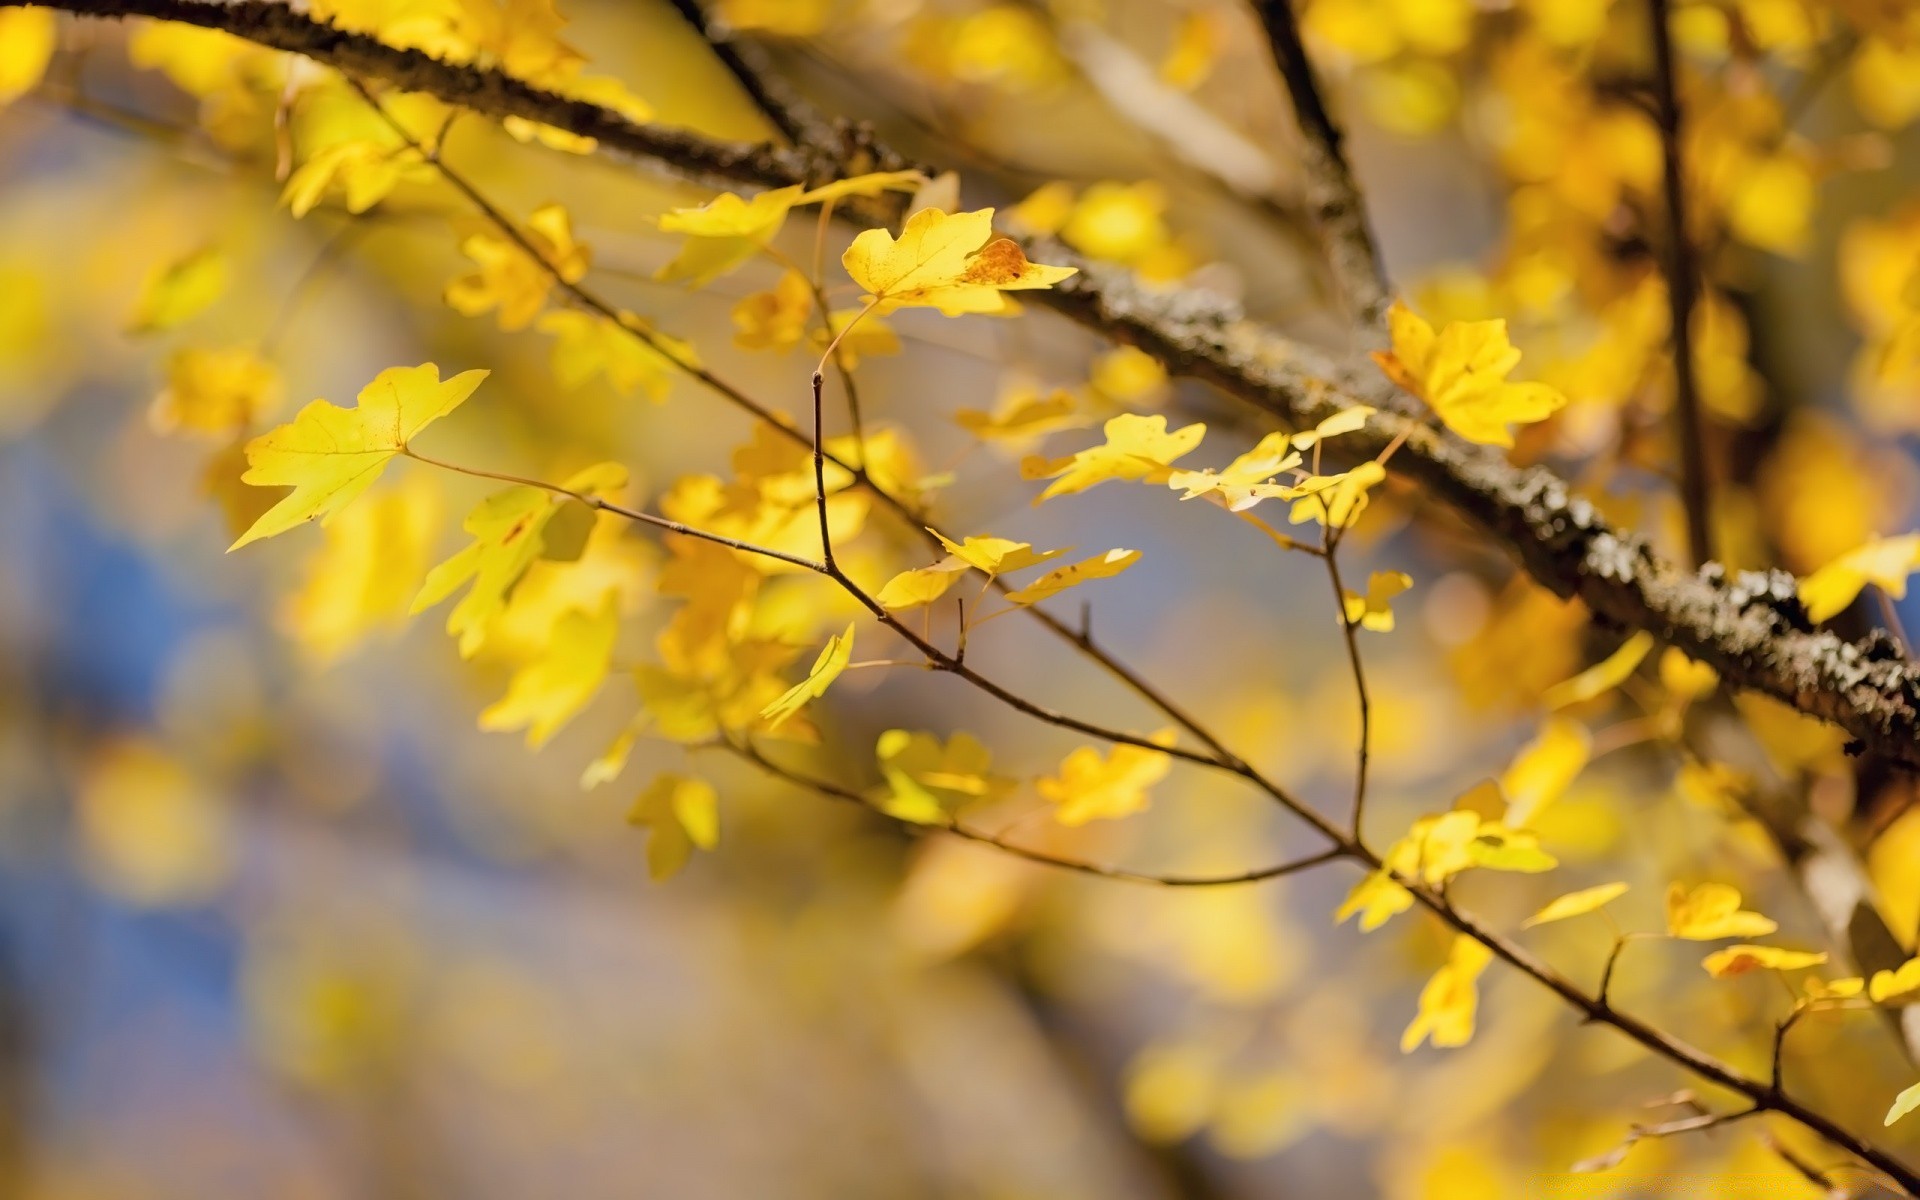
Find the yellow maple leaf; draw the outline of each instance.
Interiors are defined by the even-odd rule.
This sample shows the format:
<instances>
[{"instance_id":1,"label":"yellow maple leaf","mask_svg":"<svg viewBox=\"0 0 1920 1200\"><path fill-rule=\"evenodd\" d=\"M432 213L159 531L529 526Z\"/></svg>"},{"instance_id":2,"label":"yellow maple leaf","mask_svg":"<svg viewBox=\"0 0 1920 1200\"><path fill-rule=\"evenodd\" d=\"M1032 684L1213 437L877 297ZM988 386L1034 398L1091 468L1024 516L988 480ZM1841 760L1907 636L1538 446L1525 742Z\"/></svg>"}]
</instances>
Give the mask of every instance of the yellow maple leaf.
<instances>
[{"instance_id":1,"label":"yellow maple leaf","mask_svg":"<svg viewBox=\"0 0 1920 1200\"><path fill-rule=\"evenodd\" d=\"M555 274L570 284L583 278L590 263L590 249L574 240L569 215L561 205L547 204L534 210L521 233L538 257L490 223L472 229L461 240L461 252L474 261L477 269L450 282L443 295L447 304L461 314L473 317L497 307L499 328L508 331L526 328L542 310L553 287Z\"/></svg>"},{"instance_id":2,"label":"yellow maple leaf","mask_svg":"<svg viewBox=\"0 0 1920 1200\"><path fill-rule=\"evenodd\" d=\"M1920 534L1909 534L1873 540L1844 553L1799 582L1798 592L1811 620L1817 623L1826 621L1849 607L1869 582L1897 600L1905 595L1907 578L1920 564Z\"/></svg>"},{"instance_id":3,"label":"yellow maple leaf","mask_svg":"<svg viewBox=\"0 0 1920 1200\"><path fill-rule=\"evenodd\" d=\"M29 8L0 10L0 105L5 105L32 90L40 82L57 46L57 27L54 13L51 9Z\"/></svg>"},{"instance_id":4,"label":"yellow maple leaf","mask_svg":"<svg viewBox=\"0 0 1920 1200\"><path fill-rule=\"evenodd\" d=\"M1050 478L1054 480L1034 501L1035 506L1055 496L1079 493L1108 480L1139 480L1151 483L1165 482L1172 474L1170 464L1199 446L1206 428L1198 422L1168 433L1166 417L1159 415L1122 414L1104 423L1105 443L1061 458L1029 457L1022 462L1022 476L1028 480Z\"/></svg>"},{"instance_id":5,"label":"yellow maple leaf","mask_svg":"<svg viewBox=\"0 0 1920 1200\"><path fill-rule=\"evenodd\" d=\"M511 678L505 695L480 713L478 723L481 730L504 731L527 727L527 746L538 748L591 701L609 672L618 626L617 605L610 599L596 612L570 609L553 625L547 645L536 658L517 669Z\"/></svg>"},{"instance_id":6,"label":"yellow maple leaf","mask_svg":"<svg viewBox=\"0 0 1920 1200\"><path fill-rule=\"evenodd\" d=\"M1267 498L1292 495L1291 487L1269 484L1275 476L1299 467L1304 460L1294 448L1289 434L1277 432L1266 435L1252 450L1239 456L1221 470L1184 470L1171 472L1166 479L1169 488L1183 491L1182 501L1202 496L1234 512L1240 512Z\"/></svg>"},{"instance_id":7,"label":"yellow maple leaf","mask_svg":"<svg viewBox=\"0 0 1920 1200\"><path fill-rule=\"evenodd\" d=\"M229 547L229 551L315 519L326 519L365 490L422 429L460 405L489 374L484 370L469 370L441 382L436 364L386 369L359 393L357 408L341 408L321 399L310 402L292 421L250 441L245 449L249 467L242 481L255 486L292 486L295 490L272 507Z\"/></svg>"},{"instance_id":8,"label":"yellow maple leaf","mask_svg":"<svg viewBox=\"0 0 1920 1200\"><path fill-rule=\"evenodd\" d=\"M1403 1033L1400 1044L1403 1053L1410 1052L1430 1038L1435 1048L1450 1048L1466 1045L1474 1031L1478 1000L1477 979L1492 959L1492 952L1478 941L1464 935L1456 935L1447 960L1420 992L1418 1014Z\"/></svg>"},{"instance_id":9,"label":"yellow maple leaf","mask_svg":"<svg viewBox=\"0 0 1920 1200\"><path fill-rule=\"evenodd\" d=\"M923 824L945 824L967 808L1002 796L1012 789L1015 781L990 774L991 751L970 733L958 732L943 744L933 733L891 729L880 734L875 751L886 786L875 800L881 810L900 819Z\"/></svg>"},{"instance_id":10,"label":"yellow maple leaf","mask_svg":"<svg viewBox=\"0 0 1920 1200\"><path fill-rule=\"evenodd\" d=\"M712 850L719 842L718 795L705 780L668 773L658 777L642 792L626 816L629 823L649 829L647 853L650 878L662 882L677 873L690 859L693 849Z\"/></svg>"},{"instance_id":11,"label":"yellow maple leaf","mask_svg":"<svg viewBox=\"0 0 1920 1200\"><path fill-rule=\"evenodd\" d=\"M1580 890L1561 896L1550 902L1525 921L1522 927L1526 928L1567 919L1596 911L1629 890L1629 885L1623 882L1613 882Z\"/></svg>"},{"instance_id":12,"label":"yellow maple leaf","mask_svg":"<svg viewBox=\"0 0 1920 1200\"><path fill-rule=\"evenodd\" d=\"M926 177L915 171L873 173L838 181L810 190L798 185L763 191L750 198L723 192L702 206L672 210L660 216L657 223L662 232L686 234L689 239L678 255L658 270L655 277L663 281L686 281L690 287L701 287L753 258L778 235L792 209L801 205L828 202L855 195L873 196L888 190L911 190L924 183Z\"/></svg>"},{"instance_id":13,"label":"yellow maple leaf","mask_svg":"<svg viewBox=\"0 0 1920 1200\"><path fill-rule=\"evenodd\" d=\"M844 632L831 637L820 653L806 677L760 710L760 717L768 722L768 729L777 729L796 714L811 700L822 696L843 671L851 660L854 635L854 623L850 621Z\"/></svg>"},{"instance_id":14,"label":"yellow maple leaf","mask_svg":"<svg viewBox=\"0 0 1920 1200\"><path fill-rule=\"evenodd\" d=\"M1066 548L1036 553L1030 543L989 536L969 536L958 544L936 532L936 536L956 559L991 576L1013 573L1047 562L1068 552Z\"/></svg>"},{"instance_id":15,"label":"yellow maple leaf","mask_svg":"<svg viewBox=\"0 0 1920 1200\"><path fill-rule=\"evenodd\" d=\"M860 233L842 257L849 276L867 292L866 300L878 313L905 306L931 306L949 316L1003 312L1007 306L1006 291L1046 288L1074 274L1076 269L1031 263L1015 241L993 237L991 208L951 215L930 207L910 216L898 239L882 228Z\"/></svg>"},{"instance_id":16,"label":"yellow maple leaf","mask_svg":"<svg viewBox=\"0 0 1920 1200\"><path fill-rule=\"evenodd\" d=\"M1376 460L1366 460L1348 471L1332 475L1316 476L1295 487L1284 489L1276 494L1294 500L1289 515L1289 524L1300 524L1311 521L1333 528L1344 528L1352 525L1368 505L1372 488L1384 481L1386 475L1384 466Z\"/></svg>"},{"instance_id":17,"label":"yellow maple leaf","mask_svg":"<svg viewBox=\"0 0 1920 1200\"><path fill-rule=\"evenodd\" d=\"M227 256L219 247L209 246L157 266L150 273L125 328L130 333L151 333L173 328L205 310L225 292L229 276Z\"/></svg>"},{"instance_id":18,"label":"yellow maple leaf","mask_svg":"<svg viewBox=\"0 0 1920 1200\"><path fill-rule=\"evenodd\" d=\"M431 181L435 175L419 146L429 146L445 121L446 107L432 97L417 93L394 94L380 99L387 115L410 133L411 145L344 83L313 87L302 92L293 138L305 151L304 161L289 176L280 198L296 218L303 217L331 193L340 192L349 213L363 213L387 197L403 181Z\"/></svg>"},{"instance_id":19,"label":"yellow maple leaf","mask_svg":"<svg viewBox=\"0 0 1920 1200\"><path fill-rule=\"evenodd\" d=\"M1026 586L1009 593L1006 598L1016 605L1031 605L1087 582L1114 576L1127 570L1141 558L1141 551L1116 548L1098 556L1051 570Z\"/></svg>"},{"instance_id":20,"label":"yellow maple leaf","mask_svg":"<svg viewBox=\"0 0 1920 1200\"><path fill-rule=\"evenodd\" d=\"M1506 447L1514 445L1509 426L1541 421L1567 403L1564 394L1542 383L1509 383L1506 377L1519 362L1520 352L1509 343L1505 320L1452 322L1437 334L1432 325L1397 301L1389 312L1393 349L1372 355L1383 371L1398 385L1427 402L1447 426L1466 440Z\"/></svg>"},{"instance_id":21,"label":"yellow maple leaf","mask_svg":"<svg viewBox=\"0 0 1920 1200\"><path fill-rule=\"evenodd\" d=\"M507 607L508 594L537 559L549 552L547 531L558 513L573 512L573 557L592 522L592 511L567 497L534 487L512 487L487 497L466 517L462 528L475 538L469 545L431 569L411 603L410 612L419 613L443 600L464 585L470 585L467 593L449 614L446 631L457 639L461 656L471 658L484 643L488 627ZM626 485L627 471L618 464L606 463L584 469L563 482L567 490L585 495L602 495Z\"/></svg>"},{"instance_id":22,"label":"yellow maple leaf","mask_svg":"<svg viewBox=\"0 0 1920 1200\"><path fill-rule=\"evenodd\" d=\"M1057 774L1037 781L1039 795L1056 805L1055 818L1061 825L1076 826L1098 819L1117 819L1145 809L1149 803L1148 789L1165 777L1171 768L1172 758L1163 752L1133 745L1115 744L1106 755L1094 747L1080 747L1069 754L1061 763ZM1160 745L1172 745L1173 731L1165 730L1149 739Z\"/></svg>"},{"instance_id":23,"label":"yellow maple leaf","mask_svg":"<svg viewBox=\"0 0 1920 1200\"><path fill-rule=\"evenodd\" d=\"M1728 885L1710 882L1701 884L1690 890L1678 883L1671 884L1666 897L1667 925L1670 936L1690 940L1715 940L1723 938L1764 936L1777 930L1777 923L1760 913L1740 910L1741 896L1738 890Z\"/></svg>"},{"instance_id":24,"label":"yellow maple leaf","mask_svg":"<svg viewBox=\"0 0 1920 1200\"><path fill-rule=\"evenodd\" d=\"M179 429L228 437L251 426L259 417L279 405L282 390L279 370L247 347L213 350L184 347L170 354L166 366L166 384L148 410L149 425L157 432L166 433Z\"/></svg>"},{"instance_id":25,"label":"yellow maple leaf","mask_svg":"<svg viewBox=\"0 0 1920 1200\"><path fill-rule=\"evenodd\" d=\"M1364 595L1351 592L1343 592L1344 619L1349 623L1374 632L1391 632L1394 627L1394 616L1390 605L1393 598L1412 588L1412 577L1403 572L1373 572L1370 576L1367 590Z\"/></svg>"},{"instance_id":26,"label":"yellow maple leaf","mask_svg":"<svg viewBox=\"0 0 1920 1200\"><path fill-rule=\"evenodd\" d=\"M1778 947L1741 944L1722 949L1705 956L1702 965L1709 975L1721 979L1734 977L1760 969L1783 971L1806 969L1823 964L1829 959L1826 952L1797 951Z\"/></svg>"},{"instance_id":27,"label":"yellow maple leaf","mask_svg":"<svg viewBox=\"0 0 1920 1200\"><path fill-rule=\"evenodd\" d=\"M950 556L942 562L896 574L875 594L876 601L890 610L906 609L929 604L943 596L969 567Z\"/></svg>"}]
</instances>

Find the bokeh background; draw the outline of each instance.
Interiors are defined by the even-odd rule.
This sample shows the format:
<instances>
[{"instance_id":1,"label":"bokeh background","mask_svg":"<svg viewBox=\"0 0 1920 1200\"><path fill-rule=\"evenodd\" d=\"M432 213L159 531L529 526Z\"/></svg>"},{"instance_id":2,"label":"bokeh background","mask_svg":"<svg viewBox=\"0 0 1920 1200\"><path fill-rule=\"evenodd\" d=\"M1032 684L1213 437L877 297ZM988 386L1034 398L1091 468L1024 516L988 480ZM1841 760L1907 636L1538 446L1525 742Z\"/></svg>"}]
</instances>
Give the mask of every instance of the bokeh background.
<instances>
[{"instance_id":1,"label":"bokeh background","mask_svg":"<svg viewBox=\"0 0 1920 1200\"><path fill-rule=\"evenodd\" d=\"M1815 1196L1754 1131L1646 1147L1610 1176L1561 1176L1686 1082L1497 969L1484 979L1482 1032L1467 1049L1402 1057L1395 1042L1446 939L1410 917L1367 939L1330 919L1352 880L1342 869L1258 888L1172 892L1076 878L897 826L775 783L720 755L646 743L620 782L582 791L578 775L635 709L618 685L538 753L473 719L505 687L508 663L461 661L435 612L407 619L404 602L485 487L403 464L392 484L429 532L388 544L394 594L347 627L318 618L318 529L230 555L232 447L158 426L150 411L181 348L250 344L285 378L280 420L312 396L342 401L394 363L492 370L480 396L433 435L435 454L484 468L554 474L602 457L629 464L642 499L689 471L721 470L750 427L683 380L663 398L555 383L547 337L454 314L440 293L463 269L446 189L413 181L361 217L329 204L296 221L278 201L271 113L128 59L136 24L66 22L46 79L0 111L0 1195L28 1197L1152 1197ZM1012 205L1057 181L1113 210L1081 232L1154 281L1213 290L1296 335L1346 347L1298 213L1287 106L1241 5L1133 0L1045 5L897 1L770 7L774 53L815 97L963 176L966 206ZM971 443L952 418L1023 388L1065 386L1097 405L1199 413L1236 453L1259 433L1200 388L1173 384L1047 313L1000 321L898 315L904 351L860 368L869 414L910 433L928 465L956 473L936 509L947 527L1057 545L1140 547L1144 565L1096 594L1096 635L1316 804L1343 805L1356 724L1318 565L1285 558L1215 510L1130 488L1036 510L1007 453ZM1717 265L1740 337L1708 349L1734 379L1714 392L1740 471L1721 518L1731 559L1805 569L1912 519L1911 407L1863 406L1854 362L1877 319L1842 284L1863 221L1913 240L1914 132L1862 110L1828 47L1861 42L1821 5L1689 4L1693 70L1723 89L1736 54L1757 55L1750 83L1805 98L1786 139L1814 190L1796 222L1792 181L1763 193ZM1582 5L1465 6L1465 41L1433 32L1442 6L1315 0L1308 31L1352 127L1352 149L1396 278L1437 311L1509 310L1536 377L1591 379L1602 333L1567 262L1518 250L1526 184L1579 190L1580 146L1544 168L1510 137L1529 104L1575 103L1498 47ZM1502 767L1536 728L1539 692L1612 647L1579 611L1516 583L1499 553L1395 493L1356 534L1354 564L1414 574L1394 635L1371 638L1381 829L1395 829ZM510 213L563 199L595 257L594 283L775 408L802 412L809 360L735 347L731 306L778 275L762 264L696 292L650 278L677 248L652 219L710 193L613 163L528 147L473 119L455 125L447 153ZM1650 924L1666 878L1737 878L1805 945L1822 936L1758 828L1712 798L1677 794L1669 762L1627 753L1584 775L1542 829L1567 871L1473 899L1512 920L1580 882L1632 879L1622 919ZM1233 870L1312 846L1257 797L1178 769L1141 818L1069 831L1023 816L1012 827L1040 846L1155 870ZM671 5L564 0L569 39L673 122L740 139L766 130ZM863 751L884 728L973 729L1011 773L1041 774L1074 744L940 678L867 671L840 681L812 763L861 787L874 779ZM1675 545L1677 518L1660 471L1662 405L1633 382L1594 385L1528 454L1565 461L1617 513ZM1688 953L1649 945L1615 994L1747 1066L1763 1062L1772 991L1701 985ZM1883 1025L1817 1021L1795 1034L1810 1094L1867 1128L1910 1075ZM640 784L660 770L695 770L721 791L721 843L664 886L649 882L643 833L623 820ZM974 635L981 667L1064 708L1133 726L1149 720L1091 669L1009 620ZM1852 812L1858 783L1833 734L1756 705L1771 773ZM176 329L131 331L152 274L212 246L230 276L213 304ZM604 528L636 660L661 615L650 539ZM1753 9L1809 12L1806 39L1716 50L1706 9L1737 29ZM1607 940L1576 927L1540 939L1571 972L1592 972ZM1604 39L1635 36L1625 5L1598 3ZM1585 57L1579 86L1599 92L1616 58ZM781 245L810 256L814 223L796 221Z\"/></svg>"}]
</instances>

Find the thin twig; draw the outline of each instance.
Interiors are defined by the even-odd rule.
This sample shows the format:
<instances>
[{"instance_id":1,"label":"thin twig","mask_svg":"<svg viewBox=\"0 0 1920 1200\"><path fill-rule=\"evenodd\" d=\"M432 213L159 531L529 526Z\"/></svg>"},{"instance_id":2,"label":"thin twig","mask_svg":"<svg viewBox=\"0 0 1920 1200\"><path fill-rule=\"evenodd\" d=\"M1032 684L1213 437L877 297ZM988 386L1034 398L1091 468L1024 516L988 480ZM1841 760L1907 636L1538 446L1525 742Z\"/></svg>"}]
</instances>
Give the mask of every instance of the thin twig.
<instances>
[{"instance_id":1,"label":"thin twig","mask_svg":"<svg viewBox=\"0 0 1920 1200\"><path fill-rule=\"evenodd\" d=\"M1648 0L1655 64L1654 86L1663 158L1663 175L1667 230L1667 275L1672 353L1675 376L1675 413L1681 461L1681 487L1687 522L1689 552L1696 567L1713 559L1711 492L1706 459L1704 417L1694 356L1691 320L1696 307L1698 284L1688 222L1682 150L1682 111L1678 95L1677 68L1671 30L1670 0Z\"/></svg>"},{"instance_id":2,"label":"thin twig","mask_svg":"<svg viewBox=\"0 0 1920 1200\"><path fill-rule=\"evenodd\" d=\"M979 831L952 820L942 824L925 824L898 817L875 805L868 797L850 788L812 777L774 762L753 744L728 741L718 744L773 776L826 797L854 803L891 821L916 835L932 831L991 847L1026 860L1073 872L1113 880L1175 888L1217 887L1254 883L1292 875L1347 857L1343 850L1337 846L1306 856L1263 867L1221 875L1165 875L1107 866L1058 856L1007 841L1002 836Z\"/></svg>"}]
</instances>

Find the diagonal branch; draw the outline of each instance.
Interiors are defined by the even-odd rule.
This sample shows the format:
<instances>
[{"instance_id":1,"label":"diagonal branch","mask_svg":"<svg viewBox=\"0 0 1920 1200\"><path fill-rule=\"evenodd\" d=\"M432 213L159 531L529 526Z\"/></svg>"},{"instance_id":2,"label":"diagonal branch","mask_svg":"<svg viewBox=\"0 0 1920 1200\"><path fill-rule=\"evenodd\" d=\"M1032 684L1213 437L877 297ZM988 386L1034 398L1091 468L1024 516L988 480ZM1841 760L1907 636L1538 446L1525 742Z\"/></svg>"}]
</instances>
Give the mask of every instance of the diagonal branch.
<instances>
[{"instance_id":1,"label":"diagonal branch","mask_svg":"<svg viewBox=\"0 0 1920 1200\"><path fill-rule=\"evenodd\" d=\"M1312 66L1306 53L1291 0L1261 0L1255 5L1268 35L1275 63L1287 87L1302 138L1301 153L1307 208L1325 241L1329 265L1342 296L1364 334L1370 334L1383 323L1390 295L1377 244L1368 220L1365 204L1342 146L1343 136L1328 112Z\"/></svg>"}]
</instances>

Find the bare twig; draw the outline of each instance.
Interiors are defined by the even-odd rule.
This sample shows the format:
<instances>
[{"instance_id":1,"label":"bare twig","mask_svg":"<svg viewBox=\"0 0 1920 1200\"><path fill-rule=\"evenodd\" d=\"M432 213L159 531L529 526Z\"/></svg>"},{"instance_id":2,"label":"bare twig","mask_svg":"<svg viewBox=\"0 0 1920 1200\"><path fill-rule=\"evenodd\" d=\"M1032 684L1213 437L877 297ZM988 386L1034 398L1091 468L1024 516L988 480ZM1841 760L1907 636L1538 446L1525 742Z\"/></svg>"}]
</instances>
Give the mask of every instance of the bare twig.
<instances>
[{"instance_id":1,"label":"bare twig","mask_svg":"<svg viewBox=\"0 0 1920 1200\"><path fill-rule=\"evenodd\" d=\"M1343 136L1329 113L1303 43L1291 0L1259 0L1257 6L1275 61L1291 99L1302 140L1301 152L1307 209L1323 235L1330 267L1345 303L1363 331L1370 334L1383 323L1389 300L1388 286L1363 199L1342 146Z\"/></svg>"},{"instance_id":2,"label":"bare twig","mask_svg":"<svg viewBox=\"0 0 1920 1200\"><path fill-rule=\"evenodd\" d=\"M1698 284L1688 222L1682 147L1682 114L1671 28L1670 0L1648 0L1655 64L1654 86L1663 156L1663 175L1667 230L1667 276L1675 389L1675 413L1680 455L1682 497L1686 513L1690 557L1696 565L1713 559L1711 493L1705 449L1704 417L1694 356L1691 320L1696 308Z\"/></svg>"}]
</instances>

